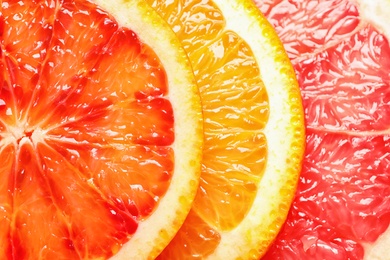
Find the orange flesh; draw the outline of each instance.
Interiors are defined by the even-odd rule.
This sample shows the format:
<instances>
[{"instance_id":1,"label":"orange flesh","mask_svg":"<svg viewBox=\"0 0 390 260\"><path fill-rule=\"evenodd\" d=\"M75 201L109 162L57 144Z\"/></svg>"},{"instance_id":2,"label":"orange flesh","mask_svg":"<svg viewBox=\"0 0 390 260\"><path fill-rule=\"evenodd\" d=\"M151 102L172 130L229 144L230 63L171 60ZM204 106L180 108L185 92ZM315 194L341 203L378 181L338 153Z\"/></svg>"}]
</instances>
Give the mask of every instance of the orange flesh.
<instances>
[{"instance_id":1,"label":"orange flesh","mask_svg":"<svg viewBox=\"0 0 390 260\"><path fill-rule=\"evenodd\" d=\"M148 217L168 188L173 170L173 152L170 146L174 141L172 108L167 96L166 75L158 59L151 49L140 42L132 31L119 26L114 19L91 3L84 1L31 1L21 2L2 0L0 16L0 155L2 163L0 169L0 254L8 259L66 259L108 257L114 254L136 232L139 221Z\"/></svg>"},{"instance_id":2,"label":"orange flesh","mask_svg":"<svg viewBox=\"0 0 390 260\"><path fill-rule=\"evenodd\" d=\"M363 259L364 255L363 243L373 243L390 225L390 184L389 180L390 168L390 134L390 49L389 40L360 17L356 3L344 0L322 1L279 1L265 0L257 1L258 5L278 31L296 70L301 89L305 110L307 130L307 142L306 153L297 194L284 228L264 259Z\"/></svg>"},{"instance_id":3,"label":"orange flesh","mask_svg":"<svg viewBox=\"0 0 390 260\"><path fill-rule=\"evenodd\" d=\"M196 199L185 223L171 243L158 258L162 259L193 258L204 257L213 252L221 240L218 231L229 231L238 225L246 215L251 207L257 191L257 184L261 180L267 159L267 141L262 131L268 120L269 108L267 92L259 75L259 70L250 48L237 34L231 31L225 30L225 21L220 10L210 0L205 4L200 1L187 1L170 4L165 1L148 0L156 10L164 11L161 15L167 21L176 33L189 56L200 91L204 116L205 141L203 152L201 180Z\"/></svg>"}]
</instances>

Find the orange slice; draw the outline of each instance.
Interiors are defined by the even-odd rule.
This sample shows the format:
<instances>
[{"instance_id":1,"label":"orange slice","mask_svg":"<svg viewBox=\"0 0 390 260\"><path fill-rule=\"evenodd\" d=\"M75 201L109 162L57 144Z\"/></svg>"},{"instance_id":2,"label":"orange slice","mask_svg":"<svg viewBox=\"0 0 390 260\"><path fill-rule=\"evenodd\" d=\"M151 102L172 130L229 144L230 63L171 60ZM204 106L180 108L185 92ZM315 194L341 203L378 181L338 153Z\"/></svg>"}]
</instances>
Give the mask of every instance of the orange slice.
<instances>
[{"instance_id":1,"label":"orange slice","mask_svg":"<svg viewBox=\"0 0 390 260\"><path fill-rule=\"evenodd\" d=\"M299 88L290 62L274 30L251 1L224 0L208 1L195 0L189 1L146 0L169 24L180 40L190 59L201 95L204 118L205 143L200 186L190 214L174 239L158 258L163 259L185 259L200 258L223 259L255 259L264 254L283 224L295 192L304 148L304 133L303 114Z\"/></svg>"},{"instance_id":2,"label":"orange slice","mask_svg":"<svg viewBox=\"0 0 390 260\"><path fill-rule=\"evenodd\" d=\"M104 259L113 255L127 259L155 257L168 243L181 225L189 210L196 192L200 170L201 149L203 140L200 100L189 62L176 37L156 13L142 1L86 1L78 0L44 1L16 1L2 0L0 15L0 156L2 162L0 168L0 255L6 259Z\"/></svg>"}]
</instances>

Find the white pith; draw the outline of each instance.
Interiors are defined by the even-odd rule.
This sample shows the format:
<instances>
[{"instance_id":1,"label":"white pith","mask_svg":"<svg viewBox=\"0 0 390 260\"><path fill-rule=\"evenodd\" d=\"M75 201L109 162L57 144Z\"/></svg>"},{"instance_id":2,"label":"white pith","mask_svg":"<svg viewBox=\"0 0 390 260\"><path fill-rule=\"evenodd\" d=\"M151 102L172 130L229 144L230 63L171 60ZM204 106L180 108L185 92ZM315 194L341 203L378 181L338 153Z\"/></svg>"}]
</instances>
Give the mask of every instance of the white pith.
<instances>
[{"instance_id":1,"label":"white pith","mask_svg":"<svg viewBox=\"0 0 390 260\"><path fill-rule=\"evenodd\" d=\"M390 42L390 28L389 24L390 14L390 0L355 0L359 9L360 16L364 21L369 23L376 27L379 31L383 33ZM390 255L388 252L390 248L390 227L373 243L363 243L364 251L365 251L364 258L366 260L390 260ZM389 128L387 132L390 131Z\"/></svg>"}]
</instances>

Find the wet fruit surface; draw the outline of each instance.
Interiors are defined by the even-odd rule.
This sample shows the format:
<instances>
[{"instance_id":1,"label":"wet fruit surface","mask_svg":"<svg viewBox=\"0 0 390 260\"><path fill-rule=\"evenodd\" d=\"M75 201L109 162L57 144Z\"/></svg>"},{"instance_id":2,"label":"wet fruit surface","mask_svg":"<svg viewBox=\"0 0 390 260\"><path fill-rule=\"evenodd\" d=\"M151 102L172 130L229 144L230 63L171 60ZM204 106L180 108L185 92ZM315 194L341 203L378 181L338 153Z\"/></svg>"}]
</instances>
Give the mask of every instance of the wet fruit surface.
<instances>
[{"instance_id":1,"label":"wet fruit surface","mask_svg":"<svg viewBox=\"0 0 390 260\"><path fill-rule=\"evenodd\" d=\"M267 155L267 149L266 140L262 131L268 120L269 108L267 93L263 83L258 73L258 66L248 45L237 33L225 30L226 22L222 12L213 2L187 1L181 6L176 1L168 4L164 1L149 1L164 17L177 34L190 58L201 95L205 129L205 144L202 162L202 174L197 195L188 219L179 233L160 257L160 259L179 257L176 252L180 252L182 257L201 255L206 256L214 251L220 242L220 236L218 232L231 230L239 224L249 211L256 196L257 184L262 176ZM187 12L191 12L191 17L187 17ZM192 227L194 222L200 223Z\"/></svg>"},{"instance_id":2,"label":"wet fruit surface","mask_svg":"<svg viewBox=\"0 0 390 260\"><path fill-rule=\"evenodd\" d=\"M257 1L259 7L266 15L279 33L295 68L301 88L305 111L307 130L307 141L306 154L297 194L287 221L277 240L264 259L362 259L364 255L364 244L374 242L388 228L390 220L390 174L389 161L390 137L389 133L390 125L390 48L388 39L376 29L360 17L358 7L353 1Z\"/></svg>"},{"instance_id":3,"label":"wet fruit surface","mask_svg":"<svg viewBox=\"0 0 390 260\"><path fill-rule=\"evenodd\" d=\"M3 162L0 167L0 255L8 259L57 258L66 259L108 257L118 251L137 229L138 222L151 214L168 188L173 170L173 151L170 146L174 141L173 125L174 121L171 103L166 97L168 91L165 72L154 52L139 40L131 30L121 27L109 14L87 1L34 1L20 2L3 0L1 5L0 26L0 156Z\"/></svg>"},{"instance_id":4,"label":"wet fruit surface","mask_svg":"<svg viewBox=\"0 0 390 260\"><path fill-rule=\"evenodd\" d=\"M210 1L194 0L182 1L146 0L164 18L178 37L189 57L200 92L204 121L204 142L200 185L191 210L184 224L171 242L159 256L159 259L256 259L263 254L276 235L286 216L296 189L296 184L300 170L304 144L304 127L302 106L297 82L291 65L282 45L273 29L251 0L216 0Z\"/></svg>"}]
</instances>

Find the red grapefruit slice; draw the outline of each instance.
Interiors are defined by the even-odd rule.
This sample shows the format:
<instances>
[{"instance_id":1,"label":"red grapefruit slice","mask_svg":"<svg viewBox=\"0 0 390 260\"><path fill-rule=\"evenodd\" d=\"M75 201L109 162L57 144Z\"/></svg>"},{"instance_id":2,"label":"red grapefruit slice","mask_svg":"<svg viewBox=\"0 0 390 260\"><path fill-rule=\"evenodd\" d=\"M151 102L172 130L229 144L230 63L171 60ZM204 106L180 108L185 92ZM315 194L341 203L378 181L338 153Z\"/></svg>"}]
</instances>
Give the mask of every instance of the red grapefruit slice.
<instances>
[{"instance_id":1,"label":"red grapefruit slice","mask_svg":"<svg viewBox=\"0 0 390 260\"><path fill-rule=\"evenodd\" d=\"M288 218L282 231L264 259L360 259L365 258L388 259L388 230L390 219L390 72L390 61L389 30L386 22L390 16L390 1L349 1L343 0L321 1L265 1L257 1L259 7L275 27L284 43L295 68L301 88L305 111L307 130L307 149L297 194Z\"/></svg>"}]
</instances>

